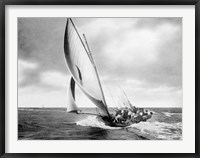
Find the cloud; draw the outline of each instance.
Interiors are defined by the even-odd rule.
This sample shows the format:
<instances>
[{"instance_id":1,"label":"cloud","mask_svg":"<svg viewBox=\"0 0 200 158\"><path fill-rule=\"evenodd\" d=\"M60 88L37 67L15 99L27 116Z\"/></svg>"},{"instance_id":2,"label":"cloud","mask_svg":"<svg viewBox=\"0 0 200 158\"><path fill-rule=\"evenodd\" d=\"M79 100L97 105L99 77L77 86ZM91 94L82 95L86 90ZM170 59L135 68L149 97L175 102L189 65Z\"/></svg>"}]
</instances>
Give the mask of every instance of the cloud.
<instances>
[{"instance_id":1,"label":"cloud","mask_svg":"<svg viewBox=\"0 0 200 158\"><path fill-rule=\"evenodd\" d=\"M18 85L20 90L23 90L32 89L32 91L46 91L58 91L65 90L67 86L68 88L69 80L70 76L61 72L51 71L46 71L38 73L40 71L38 65L35 63L29 62L22 60L18 60Z\"/></svg>"},{"instance_id":2,"label":"cloud","mask_svg":"<svg viewBox=\"0 0 200 158\"><path fill-rule=\"evenodd\" d=\"M18 106L23 107L27 107L25 106L32 107L43 107L41 106L50 107L66 107L66 102L68 90L69 82L70 77L67 75L60 72L50 71L46 71L37 76L39 82L32 84L31 85L28 79L27 81L29 84L25 86L18 89ZM32 69L25 69L30 71Z\"/></svg>"},{"instance_id":3,"label":"cloud","mask_svg":"<svg viewBox=\"0 0 200 158\"><path fill-rule=\"evenodd\" d=\"M65 90L69 85L69 79L70 79L69 75L64 74L60 72L49 71L45 71L47 72L43 72L40 76L40 79L42 84L45 85L56 88L60 90L63 89Z\"/></svg>"},{"instance_id":4,"label":"cloud","mask_svg":"<svg viewBox=\"0 0 200 158\"><path fill-rule=\"evenodd\" d=\"M117 86L120 85L135 104L147 105L172 106L181 105L182 91L182 18L72 18L81 35L85 33L97 66L103 84L109 87L114 99L118 97ZM37 92L47 98L54 95L61 99L63 104L66 98L61 93L67 91L70 76L67 68L63 50L63 39L66 22L66 18L18 18L18 32L19 82L19 89L32 94L33 91L36 99ZM112 104L112 98L109 91L104 87L109 104ZM90 105L84 101L85 96L79 91L77 91L81 102ZM21 93L23 97L26 93ZM48 96L45 92L49 92ZM32 98L30 94L28 98Z\"/></svg>"},{"instance_id":5,"label":"cloud","mask_svg":"<svg viewBox=\"0 0 200 158\"><path fill-rule=\"evenodd\" d=\"M32 83L37 81L38 80L38 76L36 70L38 69L38 65L36 63L24 61L25 60L18 60L18 86L21 87L25 86L29 84L33 84Z\"/></svg>"},{"instance_id":6,"label":"cloud","mask_svg":"<svg viewBox=\"0 0 200 158\"><path fill-rule=\"evenodd\" d=\"M182 22L182 18L165 18L161 17L163 18L144 18L138 19L138 20L135 26L138 29L145 29L145 28L154 30L163 25L167 25L169 24L175 26L181 27L181 25L180 25Z\"/></svg>"},{"instance_id":7,"label":"cloud","mask_svg":"<svg viewBox=\"0 0 200 158\"><path fill-rule=\"evenodd\" d=\"M181 80L182 70L181 72L182 58L182 40L181 18L142 18L124 19L122 20L117 18L115 19L97 19L90 23L88 27L85 24L83 29L86 32L88 32L89 42L91 41L91 47L101 74L110 76L109 79L116 78L130 78L139 80L143 80L145 84L149 83L149 85L156 86L164 85L171 86L175 86L180 88L182 84Z\"/></svg>"},{"instance_id":8,"label":"cloud","mask_svg":"<svg viewBox=\"0 0 200 158\"><path fill-rule=\"evenodd\" d=\"M49 70L57 70L62 71L66 73L68 73L65 63L63 47L64 43L63 44L65 25L66 19L64 18L18 18L18 55L19 59L28 60L26 61L34 62L38 64L40 68L39 72Z\"/></svg>"}]
</instances>

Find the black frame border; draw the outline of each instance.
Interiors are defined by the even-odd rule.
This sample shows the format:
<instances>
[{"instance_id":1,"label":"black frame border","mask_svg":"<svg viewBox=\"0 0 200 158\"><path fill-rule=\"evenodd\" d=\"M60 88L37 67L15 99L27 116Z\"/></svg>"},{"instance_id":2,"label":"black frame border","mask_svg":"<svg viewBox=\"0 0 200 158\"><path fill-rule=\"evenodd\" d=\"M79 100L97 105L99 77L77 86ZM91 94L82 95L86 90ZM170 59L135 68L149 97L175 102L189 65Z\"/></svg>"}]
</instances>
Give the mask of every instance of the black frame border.
<instances>
[{"instance_id":1,"label":"black frame border","mask_svg":"<svg viewBox=\"0 0 200 158\"><path fill-rule=\"evenodd\" d=\"M122 0L87 0L31 0L0 0L0 77L1 75L0 82L0 142L0 156L3 158L36 158L34 157L41 158L80 158L84 157L89 158L130 158L134 157L141 158L161 158L159 157L167 158L171 157L172 158L199 158L200 156L199 152L200 132L199 125L200 127L200 118L199 116L200 110L199 106L200 102L199 92L200 86L199 82L200 78L199 72L200 62L200 18L200 0ZM195 5L195 153L130 153L97 153L58 153L60 154L54 153L27 153L29 154L21 153L5 153L5 97L6 99L5 74L5 42L5 7L8 5Z\"/></svg>"}]
</instances>

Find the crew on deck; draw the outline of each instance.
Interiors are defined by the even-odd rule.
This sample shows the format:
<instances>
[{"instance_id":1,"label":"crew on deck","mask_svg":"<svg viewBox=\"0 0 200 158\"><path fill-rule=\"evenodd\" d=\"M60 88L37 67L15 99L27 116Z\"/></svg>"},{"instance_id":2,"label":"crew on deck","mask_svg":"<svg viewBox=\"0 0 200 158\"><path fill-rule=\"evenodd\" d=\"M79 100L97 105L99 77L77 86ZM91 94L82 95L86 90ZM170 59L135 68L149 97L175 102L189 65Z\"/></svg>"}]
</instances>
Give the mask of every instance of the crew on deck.
<instances>
[{"instance_id":1,"label":"crew on deck","mask_svg":"<svg viewBox=\"0 0 200 158\"><path fill-rule=\"evenodd\" d=\"M137 108L134 106L129 107L131 108L126 108L128 107L122 108L117 110L113 120L114 123L119 123L126 124L130 123L131 120L131 123L138 123L142 121L146 121L152 117L153 113L154 112L150 112L147 110L142 109L144 108Z\"/></svg>"}]
</instances>

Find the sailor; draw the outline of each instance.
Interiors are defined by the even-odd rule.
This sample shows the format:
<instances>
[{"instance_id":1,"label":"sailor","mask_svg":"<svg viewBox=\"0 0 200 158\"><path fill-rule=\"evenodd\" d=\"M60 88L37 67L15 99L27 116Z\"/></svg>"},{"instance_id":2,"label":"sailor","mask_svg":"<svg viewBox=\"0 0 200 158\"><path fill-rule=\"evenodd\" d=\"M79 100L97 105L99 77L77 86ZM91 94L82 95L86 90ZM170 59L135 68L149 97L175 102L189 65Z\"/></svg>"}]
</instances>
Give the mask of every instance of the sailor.
<instances>
[{"instance_id":1,"label":"sailor","mask_svg":"<svg viewBox=\"0 0 200 158\"><path fill-rule=\"evenodd\" d=\"M119 109L117 110L115 115L117 116L118 114L122 114L121 109Z\"/></svg>"},{"instance_id":2,"label":"sailor","mask_svg":"<svg viewBox=\"0 0 200 158\"><path fill-rule=\"evenodd\" d=\"M142 116L145 114L142 112L138 113Z\"/></svg>"},{"instance_id":3,"label":"sailor","mask_svg":"<svg viewBox=\"0 0 200 158\"><path fill-rule=\"evenodd\" d=\"M151 118L153 113L151 112L147 112L147 114L146 112L144 116L143 114L143 121L146 121Z\"/></svg>"},{"instance_id":4,"label":"sailor","mask_svg":"<svg viewBox=\"0 0 200 158\"><path fill-rule=\"evenodd\" d=\"M137 109L135 106L131 105L131 106L130 110L135 113L136 113Z\"/></svg>"},{"instance_id":5,"label":"sailor","mask_svg":"<svg viewBox=\"0 0 200 158\"><path fill-rule=\"evenodd\" d=\"M141 121L147 121L148 119L148 115L143 115L142 118L143 116L143 120Z\"/></svg>"},{"instance_id":6,"label":"sailor","mask_svg":"<svg viewBox=\"0 0 200 158\"><path fill-rule=\"evenodd\" d=\"M136 112L136 114L141 115L142 117L143 113L143 109L142 108L138 108Z\"/></svg>"},{"instance_id":7,"label":"sailor","mask_svg":"<svg viewBox=\"0 0 200 158\"><path fill-rule=\"evenodd\" d=\"M148 112L147 115L147 119L150 119L152 117L153 113L154 112Z\"/></svg>"},{"instance_id":8,"label":"sailor","mask_svg":"<svg viewBox=\"0 0 200 158\"><path fill-rule=\"evenodd\" d=\"M134 119L135 123L138 123L142 121L143 119L144 118L140 115L137 115Z\"/></svg>"},{"instance_id":9,"label":"sailor","mask_svg":"<svg viewBox=\"0 0 200 158\"><path fill-rule=\"evenodd\" d=\"M130 109L128 112L128 119L131 119L133 113Z\"/></svg>"},{"instance_id":10,"label":"sailor","mask_svg":"<svg viewBox=\"0 0 200 158\"><path fill-rule=\"evenodd\" d=\"M131 116L131 119L135 117L136 113L133 112Z\"/></svg>"},{"instance_id":11,"label":"sailor","mask_svg":"<svg viewBox=\"0 0 200 158\"><path fill-rule=\"evenodd\" d=\"M120 116L120 115L121 114L117 113L114 118L113 122L118 122L120 120L118 120Z\"/></svg>"},{"instance_id":12,"label":"sailor","mask_svg":"<svg viewBox=\"0 0 200 158\"><path fill-rule=\"evenodd\" d=\"M128 117L128 111L129 110L125 109L123 110L122 111L122 117L126 120Z\"/></svg>"},{"instance_id":13,"label":"sailor","mask_svg":"<svg viewBox=\"0 0 200 158\"><path fill-rule=\"evenodd\" d=\"M124 119L121 114L119 114L115 117L114 122L122 123L120 122L124 121Z\"/></svg>"}]
</instances>

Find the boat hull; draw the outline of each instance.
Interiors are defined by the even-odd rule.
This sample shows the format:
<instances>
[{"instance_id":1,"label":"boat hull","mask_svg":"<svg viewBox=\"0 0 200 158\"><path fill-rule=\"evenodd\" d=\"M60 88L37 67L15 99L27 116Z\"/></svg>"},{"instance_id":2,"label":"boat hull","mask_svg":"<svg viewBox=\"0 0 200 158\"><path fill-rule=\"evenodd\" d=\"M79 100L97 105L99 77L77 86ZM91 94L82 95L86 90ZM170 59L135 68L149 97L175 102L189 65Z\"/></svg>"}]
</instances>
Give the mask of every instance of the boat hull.
<instances>
[{"instance_id":1,"label":"boat hull","mask_svg":"<svg viewBox=\"0 0 200 158\"><path fill-rule=\"evenodd\" d=\"M106 125L112 127L126 127L131 125L132 124L133 124L131 121L127 123L121 123L113 122L113 119L112 118L104 117L100 117L105 124Z\"/></svg>"},{"instance_id":2,"label":"boat hull","mask_svg":"<svg viewBox=\"0 0 200 158\"><path fill-rule=\"evenodd\" d=\"M134 124L131 122L124 124L115 122L114 123L112 118L104 117L94 114L90 113L78 113L74 112L76 113L70 112L72 113L67 113L69 114L74 117L71 117L75 119L73 120L74 124L75 122L85 119L90 116L96 116L98 120L102 122L106 125L112 127L126 127L132 125L130 124Z\"/></svg>"}]
</instances>

